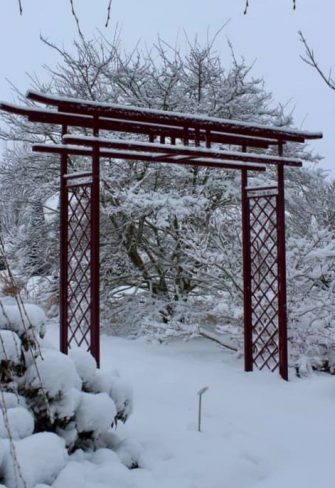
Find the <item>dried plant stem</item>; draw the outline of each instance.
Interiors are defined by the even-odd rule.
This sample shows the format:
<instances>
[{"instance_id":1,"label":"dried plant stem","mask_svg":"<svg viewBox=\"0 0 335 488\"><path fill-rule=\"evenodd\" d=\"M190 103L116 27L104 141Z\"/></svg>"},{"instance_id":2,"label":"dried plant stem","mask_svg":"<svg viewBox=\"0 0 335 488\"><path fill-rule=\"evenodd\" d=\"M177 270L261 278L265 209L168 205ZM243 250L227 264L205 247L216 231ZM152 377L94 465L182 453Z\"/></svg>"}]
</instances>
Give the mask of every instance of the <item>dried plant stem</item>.
<instances>
[{"instance_id":1,"label":"dried plant stem","mask_svg":"<svg viewBox=\"0 0 335 488\"><path fill-rule=\"evenodd\" d=\"M6 402L3 390L1 388L0 393L1 398L0 401L0 407L3 418L3 420L7 433L9 441L10 451L11 457L13 461L14 465L14 470L16 481L17 486L20 486L21 483L18 482L19 478L21 479L23 487L27 488L27 484L23 477L21 467L18 460L15 446L13 438L11 433L7 409Z\"/></svg>"},{"instance_id":2,"label":"dried plant stem","mask_svg":"<svg viewBox=\"0 0 335 488\"><path fill-rule=\"evenodd\" d=\"M33 325L27 312L25 308L24 304L20 295L16 295L15 300L17 304L23 326L24 329L28 337L28 331L30 328L34 343L34 344L37 349L39 356L43 359L38 339L36 337ZM29 349L40 386L41 392L47 413L51 420L53 418L47 396L37 364L35 355L33 349L29 343ZM6 255L5 254L5 248L3 240L0 235L0 250L3 257L6 269L13 286L14 288L16 285L15 279L12 272ZM26 319L28 323L28 329L26 323Z\"/></svg>"}]
</instances>

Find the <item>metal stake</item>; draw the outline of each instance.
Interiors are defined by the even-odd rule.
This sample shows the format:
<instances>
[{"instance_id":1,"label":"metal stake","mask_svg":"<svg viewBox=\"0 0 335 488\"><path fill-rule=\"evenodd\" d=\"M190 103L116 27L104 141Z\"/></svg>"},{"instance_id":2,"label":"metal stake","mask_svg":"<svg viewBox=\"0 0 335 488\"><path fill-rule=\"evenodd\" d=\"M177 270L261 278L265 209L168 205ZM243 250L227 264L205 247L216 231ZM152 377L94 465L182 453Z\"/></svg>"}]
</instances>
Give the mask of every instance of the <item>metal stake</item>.
<instances>
[{"instance_id":1,"label":"metal stake","mask_svg":"<svg viewBox=\"0 0 335 488\"><path fill-rule=\"evenodd\" d=\"M201 423L202 405L202 395L210 388L207 386L205 387L204 387L198 391L199 400L198 417L198 431L201 432Z\"/></svg>"}]
</instances>

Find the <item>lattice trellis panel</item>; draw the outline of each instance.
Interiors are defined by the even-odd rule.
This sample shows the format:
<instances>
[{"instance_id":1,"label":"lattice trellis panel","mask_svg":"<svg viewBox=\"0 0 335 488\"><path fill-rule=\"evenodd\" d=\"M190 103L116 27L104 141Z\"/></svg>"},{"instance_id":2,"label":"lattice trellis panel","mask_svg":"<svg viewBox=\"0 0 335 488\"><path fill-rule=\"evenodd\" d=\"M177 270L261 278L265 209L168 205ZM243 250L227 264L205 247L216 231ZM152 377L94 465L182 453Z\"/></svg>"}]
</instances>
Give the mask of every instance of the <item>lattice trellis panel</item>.
<instances>
[{"instance_id":1,"label":"lattice trellis panel","mask_svg":"<svg viewBox=\"0 0 335 488\"><path fill-rule=\"evenodd\" d=\"M68 222L67 267L68 271L67 284L68 336L68 346L75 344L79 346L84 346L90 351L91 304L91 196L92 184L87 182L68 185Z\"/></svg>"},{"instance_id":2,"label":"lattice trellis panel","mask_svg":"<svg viewBox=\"0 0 335 488\"><path fill-rule=\"evenodd\" d=\"M252 351L253 363L260 369L267 368L274 372L279 366L279 285L278 262L278 235L277 188L269 188L262 190L251 190L247 192L249 207L250 229L250 279L252 342Z\"/></svg>"}]
</instances>

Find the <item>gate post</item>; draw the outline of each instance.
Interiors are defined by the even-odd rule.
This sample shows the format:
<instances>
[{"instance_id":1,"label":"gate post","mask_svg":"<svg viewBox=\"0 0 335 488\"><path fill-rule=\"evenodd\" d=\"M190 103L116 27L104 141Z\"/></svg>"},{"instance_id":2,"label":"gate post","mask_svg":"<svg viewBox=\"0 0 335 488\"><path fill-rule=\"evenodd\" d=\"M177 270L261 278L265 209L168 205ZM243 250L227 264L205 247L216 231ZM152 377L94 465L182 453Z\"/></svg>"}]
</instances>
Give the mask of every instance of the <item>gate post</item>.
<instances>
[{"instance_id":1,"label":"gate post","mask_svg":"<svg viewBox=\"0 0 335 488\"><path fill-rule=\"evenodd\" d=\"M285 227L285 210L284 165L280 164L277 169L278 187L277 227L278 249L278 317L279 339L279 366L280 374L284 380L288 380L288 362L287 339L287 301L286 278L286 250ZM283 145L281 142L278 147L280 156L283 156Z\"/></svg>"},{"instance_id":2,"label":"gate post","mask_svg":"<svg viewBox=\"0 0 335 488\"><path fill-rule=\"evenodd\" d=\"M69 174L68 161L68 155L66 151L61 154L60 211L60 349L63 353L67 354L73 343L79 346L85 345L96 361L98 368L100 364L100 295L99 291L100 259L100 215L100 171L99 167L100 151L97 144L92 149L91 170L86 172L73 172ZM62 135L67 134L67 126L62 127ZM98 132L94 130L94 136Z\"/></svg>"},{"instance_id":3,"label":"gate post","mask_svg":"<svg viewBox=\"0 0 335 488\"><path fill-rule=\"evenodd\" d=\"M68 168L68 155L64 152L61 156L60 181L60 197L59 201L60 211L60 266L59 289L60 311L60 351L67 354L68 350L68 329L69 325L68 320L68 192L66 178L65 178ZM67 133L67 126L63 125L62 128L62 137Z\"/></svg>"},{"instance_id":4,"label":"gate post","mask_svg":"<svg viewBox=\"0 0 335 488\"><path fill-rule=\"evenodd\" d=\"M91 332L91 353L95 359L99 368L100 364L100 154L99 145L94 143L92 158L92 181L91 204L91 291L91 318L90 322ZM98 117L94 117L94 128L93 133L94 137L98 137L99 133Z\"/></svg>"},{"instance_id":5,"label":"gate post","mask_svg":"<svg viewBox=\"0 0 335 488\"><path fill-rule=\"evenodd\" d=\"M241 169L241 185L242 207L242 241L243 263L243 290L244 312L244 367L246 372L253 371L252 339L252 316L251 293L251 271L250 248L250 215L249 204L247 196L248 173L246 169Z\"/></svg>"}]
</instances>

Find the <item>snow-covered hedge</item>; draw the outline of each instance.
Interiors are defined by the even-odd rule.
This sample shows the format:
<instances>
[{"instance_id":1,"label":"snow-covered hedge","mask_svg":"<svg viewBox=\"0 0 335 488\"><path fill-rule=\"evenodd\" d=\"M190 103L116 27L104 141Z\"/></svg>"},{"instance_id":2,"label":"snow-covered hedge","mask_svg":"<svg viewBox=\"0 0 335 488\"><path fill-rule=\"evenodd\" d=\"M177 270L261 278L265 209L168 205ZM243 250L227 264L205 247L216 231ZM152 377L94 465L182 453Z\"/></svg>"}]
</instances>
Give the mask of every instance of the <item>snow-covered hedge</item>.
<instances>
[{"instance_id":1,"label":"snow-covered hedge","mask_svg":"<svg viewBox=\"0 0 335 488\"><path fill-rule=\"evenodd\" d=\"M115 441L112 447L109 435L119 419L124 423L132 411L132 393L130 388L115 371L107 373L97 369L95 361L89 353L81 349L73 349L69 356L47 346L43 338L46 318L42 310L34 305L19 306L13 302L0 303L0 380L1 384L0 407L0 482L9 488L32 488L40 484L52 484L66 464L70 455L78 449L92 451L103 448L114 449L120 448L120 455L115 454L126 466L130 461L123 451L121 443Z\"/></svg>"}]
</instances>

